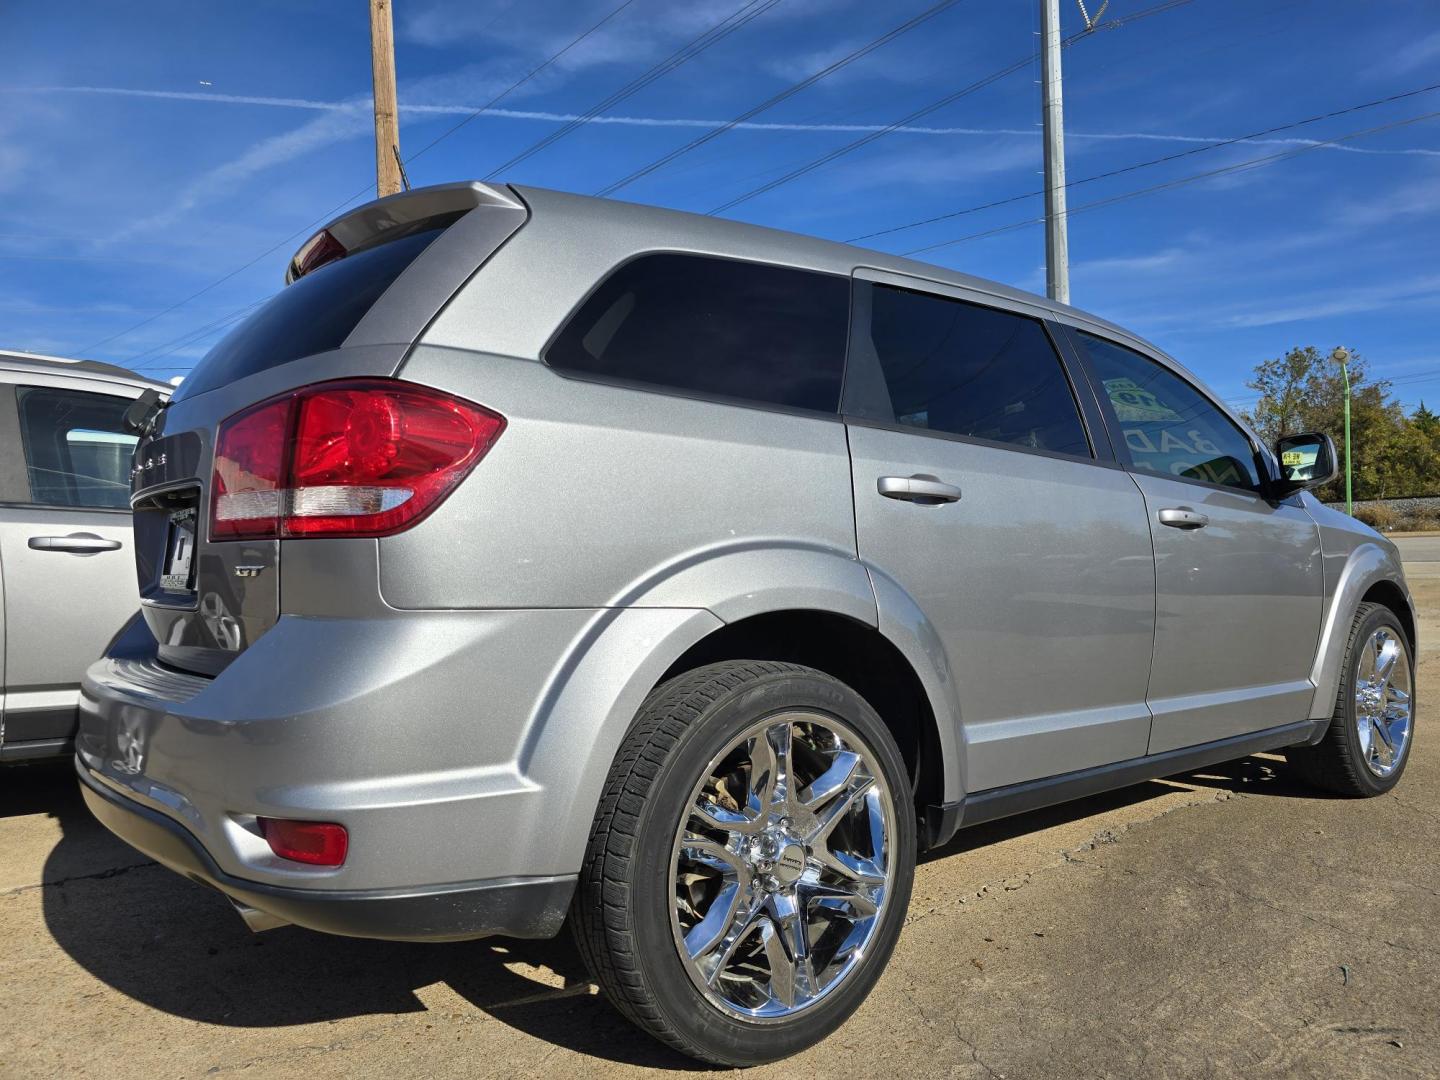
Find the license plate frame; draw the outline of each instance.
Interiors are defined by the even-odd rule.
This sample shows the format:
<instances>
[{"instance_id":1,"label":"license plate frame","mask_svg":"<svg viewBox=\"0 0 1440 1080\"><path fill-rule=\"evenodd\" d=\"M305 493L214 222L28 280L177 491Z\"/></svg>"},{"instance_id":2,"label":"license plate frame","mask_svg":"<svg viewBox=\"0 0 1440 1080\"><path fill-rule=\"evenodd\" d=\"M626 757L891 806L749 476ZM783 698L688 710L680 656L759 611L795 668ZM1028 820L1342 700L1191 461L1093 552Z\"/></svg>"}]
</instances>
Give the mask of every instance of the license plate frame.
<instances>
[{"instance_id":1,"label":"license plate frame","mask_svg":"<svg viewBox=\"0 0 1440 1080\"><path fill-rule=\"evenodd\" d=\"M194 591L195 565L195 551L198 533L197 525L198 517L196 508L192 506L170 512L166 530L166 543L159 584L164 591L175 593L189 593Z\"/></svg>"}]
</instances>

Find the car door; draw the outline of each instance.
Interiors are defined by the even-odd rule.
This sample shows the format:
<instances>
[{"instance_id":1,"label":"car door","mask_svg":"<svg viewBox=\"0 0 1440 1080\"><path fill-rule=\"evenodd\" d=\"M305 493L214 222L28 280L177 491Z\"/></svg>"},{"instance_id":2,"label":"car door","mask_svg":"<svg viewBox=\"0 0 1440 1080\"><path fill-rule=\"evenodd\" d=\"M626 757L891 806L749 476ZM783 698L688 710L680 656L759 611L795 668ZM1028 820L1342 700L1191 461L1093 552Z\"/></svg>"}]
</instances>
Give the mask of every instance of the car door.
<instances>
[{"instance_id":1,"label":"car door","mask_svg":"<svg viewBox=\"0 0 1440 1080\"><path fill-rule=\"evenodd\" d=\"M138 606L131 540L128 475L135 438L122 430L120 420L132 398L102 391L108 384L91 381L84 390L55 385L0 384L0 497L0 576L3 580L5 693L0 748L9 759L73 735L80 678L88 664L101 655L107 642Z\"/></svg>"},{"instance_id":2,"label":"car door","mask_svg":"<svg viewBox=\"0 0 1440 1080\"><path fill-rule=\"evenodd\" d=\"M1083 409L1043 320L1023 311L999 309L964 291L876 271L857 273L845 408L850 443L859 556L874 574L888 578L913 600L932 629L955 678L968 793L1144 756L1151 724L1145 698L1153 633L1153 560L1143 498L1112 457L1092 396Z\"/></svg>"},{"instance_id":3,"label":"car door","mask_svg":"<svg viewBox=\"0 0 1440 1080\"><path fill-rule=\"evenodd\" d=\"M1154 716L1149 751L1154 754L1304 720L1315 689L1309 680L1322 620L1323 582L1318 528L1295 497L1274 503L1264 495L1265 463L1251 437L1199 388L1173 368L1114 341L1076 330L1070 336L1086 361L1118 445L1144 495L1156 558L1156 632L1148 701Z\"/></svg>"}]
</instances>

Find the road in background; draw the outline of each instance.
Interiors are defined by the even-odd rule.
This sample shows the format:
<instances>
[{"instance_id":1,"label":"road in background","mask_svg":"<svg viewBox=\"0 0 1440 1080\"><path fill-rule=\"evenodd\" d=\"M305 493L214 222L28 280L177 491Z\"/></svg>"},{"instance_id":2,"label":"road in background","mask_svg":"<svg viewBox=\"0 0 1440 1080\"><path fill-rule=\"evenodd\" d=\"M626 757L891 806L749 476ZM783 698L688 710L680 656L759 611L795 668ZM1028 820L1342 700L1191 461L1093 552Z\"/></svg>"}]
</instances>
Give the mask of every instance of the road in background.
<instances>
[{"instance_id":1,"label":"road in background","mask_svg":"<svg viewBox=\"0 0 1440 1080\"><path fill-rule=\"evenodd\" d=\"M1440 743L1423 723L1405 779L1393 794L1366 802L1328 798L1291 784L1277 758L1258 757L964 832L920 866L907 926L889 970L862 1010L828 1041L791 1062L748 1071L750 1077L1030 1077L1133 1076L1430 1078L1440 1069ZM415 945L342 940L291 928L252 937L220 896L149 862L109 837L89 818L64 768L0 773L0 1075L347 1077L633 1076L691 1068L620 1021L591 987L569 941ZM1440 536L1398 538L1421 613L1420 710L1440 698Z\"/></svg>"}]
</instances>

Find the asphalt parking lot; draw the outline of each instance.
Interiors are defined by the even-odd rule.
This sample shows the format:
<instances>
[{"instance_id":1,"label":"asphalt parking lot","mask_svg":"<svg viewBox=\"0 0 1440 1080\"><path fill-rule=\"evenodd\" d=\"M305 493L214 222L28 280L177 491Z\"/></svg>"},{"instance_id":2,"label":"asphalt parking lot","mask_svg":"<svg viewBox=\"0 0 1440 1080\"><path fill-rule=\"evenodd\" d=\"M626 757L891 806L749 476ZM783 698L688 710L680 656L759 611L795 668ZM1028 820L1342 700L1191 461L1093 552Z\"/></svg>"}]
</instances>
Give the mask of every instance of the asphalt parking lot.
<instances>
[{"instance_id":1,"label":"asphalt parking lot","mask_svg":"<svg viewBox=\"0 0 1440 1080\"><path fill-rule=\"evenodd\" d=\"M1364 803L1323 797L1291 784L1276 759L1256 758L968 831L920 866L907 927L890 968L866 1006L831 1039L794 1061L751 1071L751 1075L982 1077L1185 1076L1435 1077L1440 1069L1440 742L1421 732L1404 783L1391 795ZM0 773L0 1076L390 1076L635 1075L694 1068L628 1027L591 988L569 941L408 945L342 940L291 928L252 937L221 897L149 862L111 838L89 818L66 767ZM1440 536L1401 539L1421 616L1420 709L1440 695Z\"/></svg>"}]
</instances>

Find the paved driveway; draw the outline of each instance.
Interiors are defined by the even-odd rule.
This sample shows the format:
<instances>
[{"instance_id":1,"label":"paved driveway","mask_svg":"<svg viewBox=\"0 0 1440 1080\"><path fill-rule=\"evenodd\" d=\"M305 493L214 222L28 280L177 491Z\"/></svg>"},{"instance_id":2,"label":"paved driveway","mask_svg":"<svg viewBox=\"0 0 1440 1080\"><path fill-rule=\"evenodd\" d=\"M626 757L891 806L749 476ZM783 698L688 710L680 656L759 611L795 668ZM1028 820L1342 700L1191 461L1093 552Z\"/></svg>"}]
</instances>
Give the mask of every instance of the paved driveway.
<instances>
[{"instance_id":1,"label":"paved driveway","mask_svg":"<svg viewBox=\"0 0 1440 1080\"><path fill-rule=\"evenodd\" d=\"M1393 795L1365 802L1324 798L1292 785L1274 758L1256 758L966 832L920 867L908 924L891 968L861 1012L826 1043L792 1062L751 1071L752 1077L980 1077L1193 1076L1436 1077L1440 1068L1440 741L1422 733L1405 781ZM113 841L89 819L64 770L29 770L0 777L0 1076L335 1077L628 1076L688 1069L690 1065L638 1036L595 995L567 941L420 946L339 940L291 928L251 937L218 895L180 879ZM1402 540L1422 612L1421 699L1440 702L1440 541L1439 537Z\"/></svg>"}]
</instances>

